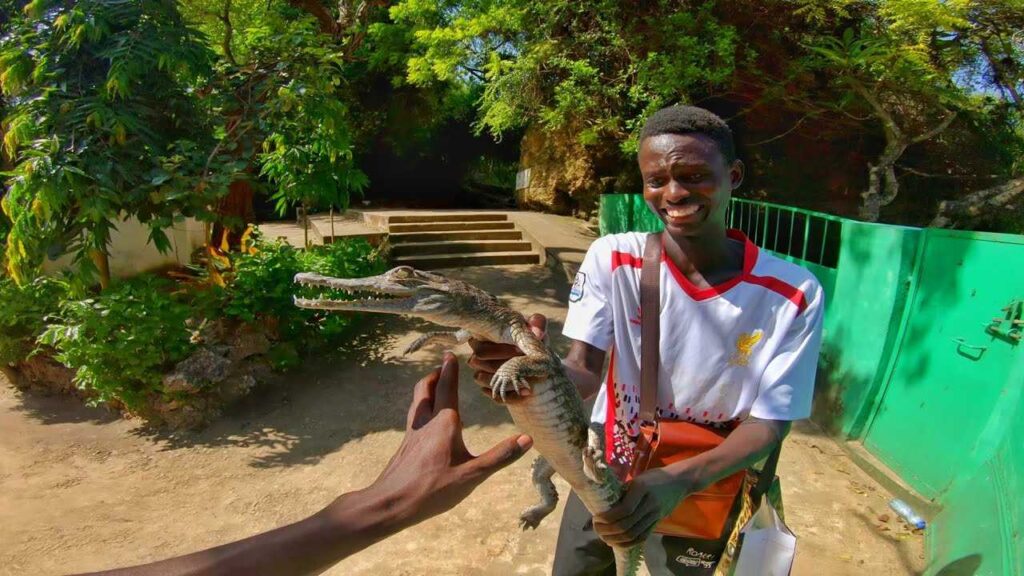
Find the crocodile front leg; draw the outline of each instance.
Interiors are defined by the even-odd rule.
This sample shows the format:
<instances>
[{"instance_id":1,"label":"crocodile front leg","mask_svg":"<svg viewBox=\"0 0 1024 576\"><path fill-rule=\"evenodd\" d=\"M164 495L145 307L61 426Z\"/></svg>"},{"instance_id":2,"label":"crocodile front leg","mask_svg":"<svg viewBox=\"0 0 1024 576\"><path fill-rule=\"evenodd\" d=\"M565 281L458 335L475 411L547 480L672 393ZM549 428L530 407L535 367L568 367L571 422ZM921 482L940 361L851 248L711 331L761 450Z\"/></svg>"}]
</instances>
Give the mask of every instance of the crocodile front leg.
<instances>
[{"instance_id":1,"label":"crocodile front leg","mask_svg":"<svg viewBox=\"0 0 1024 576\"><path fill-rule=\"evenodd\" d=\"M504 402L509 394L520 394L523 390L530 391L532 387L529 380L546 380L551 376L553 369L550 359L546 356L536 355L538 356L520 356L511 358L501 365L492 378L491 383L492 396Z\"/></svg>"},{"instance_id":2,"label":"crocodile front leg","mask_svg":"<svg viewBox=\"0 0 1024 576\"><path fill-rule=\"evenodd\" d=\"M520 516L520 524L523 529L534 529L538 527L539 523L555 509L558 501L557 489L551 479L555 472L554 468L542 457L538 457L534 462L532 468L532 481L540 496L540 502L523 511Z\"/></svg>"}]
</instances>

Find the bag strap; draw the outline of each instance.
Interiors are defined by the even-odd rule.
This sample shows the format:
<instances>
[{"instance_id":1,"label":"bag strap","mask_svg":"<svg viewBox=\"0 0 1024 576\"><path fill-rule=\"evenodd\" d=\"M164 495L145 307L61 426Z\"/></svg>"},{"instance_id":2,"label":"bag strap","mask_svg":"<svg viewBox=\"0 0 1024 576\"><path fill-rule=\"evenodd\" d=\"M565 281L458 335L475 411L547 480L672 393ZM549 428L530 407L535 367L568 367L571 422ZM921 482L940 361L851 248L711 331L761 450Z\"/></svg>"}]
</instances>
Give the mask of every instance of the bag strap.
<instances>
[{"instance_id":1,"label":"bag strap","mask_svg":"<svg viewBox=\"0 0 1024 576\"><path fill-rule=\"evenodd\" d=\"M662 238L660 233L650 233L647 237L642 263L640 283L641 331L641 385L639 418L641 423L648 423L652 424L656 421L655 408L657 401L658 377L660 361L660 267L662 256Z\"/></svg>"},{"instance_id":2,"label":"bag strap","mask_svg":"<svg viewBox=\"0 0 1024 576\"><path fill-rule=\"evenodd\" d=\"M660 359L660 267L662 257L662 235L658 233L649 233L646 240L641 271L640 286L641 328L641 361L640 365L641 379L640 408L639 416L641 423L655 424L656 420L655 409L657 400L658 378ZM759 503L770 489L775 477L782 444L781 440L767 459L751 495L755 503Z\"/></svg>"},{"instance_id":3,"label":"bag strap","mask_svg":"<svg viewBox=\"0 0 1024 576\"><path fill-rule=\"evenodd\" d=\"M767 459L759 475L758 481L751 493L752 500L755 506L759 504L761 500L769 491L776 476L776 470L781 451L783 439L777 445Z\"/></svg>"}]
</instances>

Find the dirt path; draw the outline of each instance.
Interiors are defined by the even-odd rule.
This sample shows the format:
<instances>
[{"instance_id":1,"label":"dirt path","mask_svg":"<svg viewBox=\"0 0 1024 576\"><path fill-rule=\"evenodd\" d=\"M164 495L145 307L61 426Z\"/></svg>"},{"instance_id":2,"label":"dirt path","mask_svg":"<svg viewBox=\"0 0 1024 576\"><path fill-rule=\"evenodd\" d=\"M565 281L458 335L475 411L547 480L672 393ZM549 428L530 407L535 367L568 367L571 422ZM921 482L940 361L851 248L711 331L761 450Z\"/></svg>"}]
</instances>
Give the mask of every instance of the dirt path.
<instances>
[{"instance_id":1,"label":"dirt path","mask_svg":"<svg viewBox=\"0 0 1024 576\"><path fill-rule=\"evenodd\" d=\"M376 318L366 322L366 335L353 342L343 358L312 363L307 371L290 374L237 407L215 425L199 434L155 435L99 410L84 409L67 399L24 397L0 381L0 575L43 575L100 569L149 561L237 539L311 514L341 493L370 483L398 446L412 384L438 361L437 349L404 358L395 356L423 325L406 320ZM910 535L893 519L884 524L877 517L885 511L886 493L809 426L802 426L790 437L780 466L789 523L800 538L796 575L915 575L923 565L921 536ZM516 526L517 513L532 502L527 458L494 477L451 513L418 526L347 559L327 573L334 575L545 575L550 567L560 510L535 532L521 533ZM522 310L546 313L552 320L552 334L559 334L565 298L561 282L542 266L468 269L457 274L492 291ZM480 450L515 432L506 411L479 395L464 369L462 387L469 448Z\"/></svg>"}]
</instances>

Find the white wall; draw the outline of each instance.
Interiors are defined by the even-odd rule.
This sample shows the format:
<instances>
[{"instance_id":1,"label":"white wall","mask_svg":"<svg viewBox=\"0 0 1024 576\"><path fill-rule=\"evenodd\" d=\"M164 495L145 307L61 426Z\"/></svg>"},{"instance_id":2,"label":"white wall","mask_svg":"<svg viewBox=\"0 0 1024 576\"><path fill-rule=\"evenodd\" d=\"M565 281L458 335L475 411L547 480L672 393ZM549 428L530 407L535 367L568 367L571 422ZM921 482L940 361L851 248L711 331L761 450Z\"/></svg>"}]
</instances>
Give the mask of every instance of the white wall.
<instances>
[{"instance_id":1,"label":"white wall","mask_svg":"<svg viewBox=\"0 0 1024 576\"><path fill-rule=\"evenodd\" d=\"M133 217L125 221L117 222L117 229L111 232L110 253L109 260L111 276L124 278L165 266L177 264L182 265L188 263L194 250L204 245L205 232L203 222L190 218L165 230L171 244L171 249L162 255L149 240L149 228ZM52 275L69 267L72 259L70 255L66 255L55 261L45 260L43 267L44 273Z\"/></svg>"}]
</instances>

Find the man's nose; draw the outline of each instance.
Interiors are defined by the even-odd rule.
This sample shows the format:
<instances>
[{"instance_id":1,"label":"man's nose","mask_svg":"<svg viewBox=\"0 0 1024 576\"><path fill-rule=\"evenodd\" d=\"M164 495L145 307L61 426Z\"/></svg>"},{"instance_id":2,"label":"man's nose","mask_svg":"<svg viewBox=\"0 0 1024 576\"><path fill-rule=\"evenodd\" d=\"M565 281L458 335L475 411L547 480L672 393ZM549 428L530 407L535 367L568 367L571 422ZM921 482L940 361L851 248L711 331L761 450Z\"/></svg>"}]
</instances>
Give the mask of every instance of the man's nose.
<instances>
[{"instance_id":1,"label":"man's nose","mask_svg":"<svg viewBox=\"0 0 1024 576\"><path fill-rule=\"evenodd\" d=\"M691 193L685 185L673 179L668 185L664 197L667 202L680 202L690 197Z\"/></svg>"}]
</instances>

